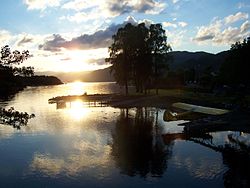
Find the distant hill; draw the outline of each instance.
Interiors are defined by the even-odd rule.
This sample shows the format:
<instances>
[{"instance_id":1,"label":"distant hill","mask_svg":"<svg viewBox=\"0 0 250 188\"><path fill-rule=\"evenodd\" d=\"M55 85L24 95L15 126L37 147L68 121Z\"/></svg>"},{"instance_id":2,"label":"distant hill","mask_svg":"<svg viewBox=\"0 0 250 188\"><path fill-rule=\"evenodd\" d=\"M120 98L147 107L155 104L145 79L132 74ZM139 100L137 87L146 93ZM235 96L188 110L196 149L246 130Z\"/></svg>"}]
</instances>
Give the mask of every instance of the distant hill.
<instances>
[{"instance_id":1,"label":"distant hill","mask_svg":"<svg viewBox=\"0 0 250 188\"><path fill-rule=\"evenodd\" d=\"M197 70L202 70L208 67L211 67L213 71L218 71L222 63L223 63L229 52L227 51L221 52L217 54L213 54L205 52L197 52L179 51L175 51L170 53L172 57L172 62L169 63L170 68L171 70L186 69L194 68ZM41 72L36 74L39 75L52 75L57 77L63 81L64 82L70 82L78 80L80 81L91 82L108 82L115 81L113 77L110 73L110 66L109 68L101 69L94 71L71 72L67 73L68 72Z\"/></svg>"},{"instance_id":2,"label":"distant hill","mask_svg":"<svg viewBox=\"0 0 250 188\"><path fill-rule=\"evenodd\" d=\"M42 76L37 76L25 77L17 76L16 75L15 80L25 86L42 86L55 85L59 85L64 83L61 80L54 76L50 76L40 75Z\"/></svg>"},{"instance_id":3,"label":"distant hill","mask_svg":"<svg viewBox=\"0 0 250 188\"><path fill-rule=\"evenodd\" d=\"M36 75L52 75L57 77L63 81L64 82L80 81L89 82L110 82L115 81L113 77L110 73L110 69L108 66L108 68L96 70L94 71L90 71L72 72L37 72Z\"/></svg>"},{"instance_id":4,"label":"distant hill","mask_svg":"<svg viewBox=\"0 0 250 188\"><path fill-rule=\"evenodd\" d=\"M39 86L56 85L63 84L63 82L56 77L54 76L33 76L29 77L17 76L9 75L7 76L2 74L4 73L0 71L1 74L0 75L0 99L6 99L13 95L22 90L27 86Z\"/></svg>"},{"instance_id":5,"label":"distant hill","mask_svg":"<svg viewBox=\"0 0 250 188\"><path fill-rule=\"evenodd\" d=\"M214 71L218 71L222 63L223 63L229 52L228 51L224 51L217 54L213 54L205 52L197 52L177 51L173 51L175 52L170 52L170 54L172 57L172 61L170 64L170 69L174 70L181 69L185 69L194 68L200 70L204 69L207 67L211 67Z\"/></svg>"}]
</instances>

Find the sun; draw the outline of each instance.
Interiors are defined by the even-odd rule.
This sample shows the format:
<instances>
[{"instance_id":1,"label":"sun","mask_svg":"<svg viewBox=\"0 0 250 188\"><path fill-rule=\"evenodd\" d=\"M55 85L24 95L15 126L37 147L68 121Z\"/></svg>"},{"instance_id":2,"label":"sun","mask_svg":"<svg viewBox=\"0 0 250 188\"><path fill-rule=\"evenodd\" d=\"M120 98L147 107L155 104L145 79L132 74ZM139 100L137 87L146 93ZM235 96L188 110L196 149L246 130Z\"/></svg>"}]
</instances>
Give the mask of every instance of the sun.
<instances>
[{"instance_id":1,"label":"sun","mask_svg":"<svg viewBox=\"0 0 250 188\"><path fill-rule=\"evenodd\" d=\"M61 70L59 71L66 72L70 72L89 71L96 70L98 69L105 68L110 65L106 64L104 59L108 56L107 51L107 49L95 49L93 50L67 50L63 51L63 55L59 58L60 64L61 65L57 68Z\"/></svg>"},{"instance_id":2,"label":"sun","mask_svg":"<svg viewBox=\"0 0 250 188\"><path fill-rule=\"evenodd\" d=\"M85 93L86 91L84 89L84 83L79 81L75 81L75 82L69 84L69 87L70 95L81 95Z\"/></svg>"}]
</instances>

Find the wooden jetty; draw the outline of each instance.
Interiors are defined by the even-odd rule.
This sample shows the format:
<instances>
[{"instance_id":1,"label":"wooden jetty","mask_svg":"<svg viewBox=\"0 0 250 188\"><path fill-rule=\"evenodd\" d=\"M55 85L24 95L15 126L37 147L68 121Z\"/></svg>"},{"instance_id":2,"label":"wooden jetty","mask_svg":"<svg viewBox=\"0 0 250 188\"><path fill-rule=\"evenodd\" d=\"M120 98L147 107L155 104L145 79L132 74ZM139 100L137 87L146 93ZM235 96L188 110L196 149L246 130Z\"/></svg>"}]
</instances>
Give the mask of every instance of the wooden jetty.
<instances>
[{"instance_id":1,"label":"wooden jetty","mask_svg":"<svg viewBox=\"0 0 250 188\"><path fill-rule=\"evenodd\" d=\"M56 103L58 107L62 107L62 108L66 106L65 104L69 102L69 103L80 100L81 101L87 105L91 107L107 106L121 101L124 99L124 96L116 94L95 94L89 95L85 94L83 95L77 95L59 96L55 97L48 100L49 105L50 104L52 104Z\"/></svg>"}]
</instances>

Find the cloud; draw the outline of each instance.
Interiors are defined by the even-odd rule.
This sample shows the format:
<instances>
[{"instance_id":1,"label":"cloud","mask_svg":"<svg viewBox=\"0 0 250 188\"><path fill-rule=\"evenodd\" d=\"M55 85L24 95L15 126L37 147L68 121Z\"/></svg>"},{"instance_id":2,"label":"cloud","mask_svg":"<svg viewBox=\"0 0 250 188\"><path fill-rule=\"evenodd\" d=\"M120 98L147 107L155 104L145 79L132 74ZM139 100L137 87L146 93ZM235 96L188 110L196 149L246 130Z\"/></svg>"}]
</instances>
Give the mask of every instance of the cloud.
<instances>
[{"instance_id":1,"label":"cloud","mask_svg":"<svg viewBox=\"0 0 250 188\"><path fill-rule=\"evenodd\" d=\"M204 41L213 39L215 36L216 35L212 34L208 33L209 34L204 34L195 38L195 41Z\"/></svg>"},{"instance_id":2,"label":"cloud","mask_svg":"<svg viewBox=\"0 0 250 188\"><path fill-rule=\"evenodd\" d=\"M170 27L177 28L177 25L173 23L169 22L162 22L163 27Z\"/></svg>"},{"instance_id":3,"label":"cloud","mask_svg":"<svg viewBox=\"0 0 250 188\"><path fill-rule=\"evenodd\" d=\"M184 42L185 38L186 30L177 30L174 32L172 32L168 30L166 30L166 33L168 42L173 49L174 50L176 48L180 47L185 41Z\"/></svg>"},{"instance_id":4,"label":"cloud","mask_svg":"<svg viewBox=\"0 0 250 188\"><path fill-rule=\"evenodd\" d=\"M99 59L90 59L88 60L88 64L101 65L108 65L109 63L105 61L105 58L101 58Z\"/></svg>"},{"instance_id":5,"label":"cloud","mask_svg":"<svg viewBox=\"0 0 250 188\"><path fill-rule=\"evenodd\" d=\"M62 8L65 9L72 9L78 11L89 8L96 6L98 6L98 1L94 0L89 1L87 0L73 0L75 1L70 1L62 5Z\"/></svg>"},{"instance_id":6,"label":"cloud","mask_svg":"<svg viewBox=\"0 0 250 188\"><path fill-rule=\"evenodd\" d=\"M136 25L138 23L136 19L132 16L128 16L125 20L124 24L121 25L125 25L126 23L130 23L134 25Z\"/></svg>"},{"instance_id":7,"label":"cloud","mask_svg":"<svg viewBox=\"0 0 250 188\"><path fill-rule=\"evenodd\" d=\"M155 24L154 21L147 19L142 19L144 20L139 20L138 23L145 23L145 26L149 28L149 27L151 24Z\"/></svg>"},{"instance_id":8,"label":"cloud","mask_svg":"<svg viewBox=\"0 0 250 188\"><path fill-rule=\"evenodd\" d=\"M116 25L112 25L105 30L100 30L96 32L93 34L85 34L78 37L74 38L70 41L68 41L64 44L64 48L71 49L76 49L74 48L81 49L90 49L101 48L109 46L111 44L112 36L115 32L117 30L117 26Z\"/></svg>"},{"instance_id":9,"label":"cloud","mask_svg":"<svg viewBox=\"0 0 250 188\"><path fill-rule=\"evenodd\" d=\"M112 24L105 29L103 30L99 30L92 34L83 34L79 36L75 37L70 40L67 40L64 38L59 34L55 34L47 38L44 42L44 43L39 45L39 49L47 51L51 51L54 52L59 51L63 48L66 49L79 49L84 50L88 49L107 48L112 42L112 37L117 31L120 27L122 27L128 23L136 24L138 23L133 17L129 16L122 24ZM150 20L147 20L148 25L150 22Z\"/></svg>"},{"instance_id":10,"label":"cloud","mask_svg":"<svg viewBox=\"0 0 250 188\"><path fill-rule=\"evenodd\" d=\"M246 21L241 25L240 30L243 34L244 33L248 31L250 27L250 22L248 21Z\"/></svg>"},{"instance_id":11,"label":"cloud","mask_svg":"<svg viewBox=\"0 0 250 188\"><path fill-rule=\"evenodd\" d=\"M105 173L109 178L111 172L109 164L110 164L110 157L111 147L106 144L98 132L93 130L83 131L81 126L79 129L73 129L79 131L76 135L80 132L83 136L81 137L77 136L72 140L66 142L68 143L64 143L63 147L70 148L63 156L57 156L50 153L35 153L31 162L29 166L29 170L32 175L32 173L36 174L38 173L50 177L54 177L60 174L65 175L69 177L74 177L80 173L85 172L94 168L97 174ZM69 134L73 134L75 133L71 130L66 133Z\"/></svg>"},{"instance_id":12,"label":"cloud","mask_svg":"<svg viewBox=\"0 0 250 188\"><path fill-rule=\"evenodd\" d=\"M66 42L66 40L59 34L54 34L50 37L49 37L46 39L44 44L40 44L38 47L41 51L41 49L47 51L56 52L61 51L61 49L64 45Z\"/></svg>"},{"instance_id":13,"label":"cloud","mask_svg":"<svg viewBox=\"0 0 250 188\"><path fill-rule=\"evenodd\" d=\"M230 25L240 20L248 18L248 14L242 13L236 13L238 14L228 16L223 19L219 20L220 19L213 19L211 23L207 26L201 26L198 30L197 34L196 35L193 39L193 41L200 43L208 42L212 42L212 44L221 45L230 45L249 36L250 34L250 22L247 20L237 27Z\"/></svg>"},{"instance_id":14,"label":"cloud","mask_svg":"<svg viewBox=\"0 0 250 188\"><path fill-rule=\"evenodd\" d=\"M178 25L182 27L186 27L188 24L185 22L178 22Z\"/></svg>"},{"instance_id":15,"label":"cloud","mask_svg":"<svg viewBox=\"0 0 250 188\"><path fill-rule=\"evenodd\" d=\"M175 23L167 22L162 22L163 27L167 27L165 28L169 27L176 28L179 26L182 27L182 28L187 26L188 24L187 23L182 21L182 22Z\"/></svg>"},{"instance_id":16,"label":"cloud","mask_svg":"<svg viewBox=\"0 0 250 188\"><path fill-rule=\"evenodd\" d=\"M116 25L111 25L110 27L105 30L102 30L98 31L91 35L87 34L84 34L72 39L67 41L67 40L63 38L60 34L55 34L51 37L46 40L45 40L44 44L39 45L39 49L47 51L58 52L56 51L61 51L62 48L69 49L79 49L83 50L88 49L93 49L107 47L111 44L112 36L115 33Z\"/></svg>"},{"instance_id":17,"label":"cloud","mask_svg":"<svg viewBox=\"0 0 250 188\"><path fill-rule=\"evenodd\" d=\"M172 3L175 4L180 0L172 0Z\"/></svg>"},{"instance_id":18,"label":"cloud","mask_svg":"<svg viewBox=\"0 0 250 188\"><path fill-rule=\"evenodd\" d=\"M215 20L217 21L213 22L208 26L202 26L200 27L196 36L194 39L194 41L200 42L204 41L211 40L215 37L217 36L215 35L220 35L221 31L221 29L222 25L221 20Z\"/></svg>"},{"instance_id":19,"label":"cloud","mask_svg":"<svg viewBox=\"0 0 250 188\"><path fill-rule=\"evenodd\" d=\"M11 35L9 31L5 30L0 30L0 42L1 46L8 44L11 38Z\"/></svg>"},{"instance_id":20,"label":"cloud","mask_svg":"<svg viewBox=\"0 0 250 188\"><path fill-rule=\"evenodd\" d=\"M234 15L230 15L225 18L225 23L227 24L231 24L236 22L240 20L243 20L248 19L248 14L246 13L239 12Z\"/></svg>"},{"instance_id":21,"label":"cloud","mask_svg":"<svg viewBox=\"0 0 250 188\"><path fill-rule=\"evenodd\" d=\"M25 36L22 38L22 39L17 42L17 46L22 46L27 43L32 43L33 42L33 38Z\"/></svg>"},{"instance_id":22,"label":"cloud","mask_svg":"<svg viewBox=\"0 0 250 188\"><path fill-rule=\"evenodd\" d=\"M237 9L249 8L250 6L250 4L245 4L247 3L239 2L241 3L238 3L237 7L239 8Z\"/></svg>"},{"instance_id":23,"label":"cloud","mask_svg":"<svg viewBox=\"0 0 250 188\"><path fill-rule=\"evenodd\" d=\"M63 18L67 18L70 21L76 21L76 19L79 23L79 20L85 21L97 19L105 19L115 17L124 14L133 13L133 12L149 14L158 14L162 12L165 8L167 4L162 1L150 0L133 0L135 1L127 0L122 1L118 0L105 0L101 1L95 0L88 1L80 0L76 0L65 3L61 8L74 10L77 12L72 15L68 15Z\"/></svg>"},{"instance_id":24,"label":"cloud","mask_svg":"<svg viewBox=\"0 0 250 188\"><path fill-rule=\"evenodd\" d=\"M25 50L29 49L31 51L35 49L37 49L37 45L43 41L46 36L47 35L35 35L26 33L14 34L9 31L5 30L0 30L0 46L7 45L9 45L12 49Z\"/></svg>"},{"instance_id":25,"label":"cloud","mask_svg":"<svg viewBox=\"0 0 250 188\"><path fill-rule=\"evenodd\" d=\"M101 11L98 9L93 9L88 12L83 11L81 12L77 12L72 15L63 16L58 19L63 20L67 20L71 22L81 23L83 22L92 21L96 21L101 19L105 19L105 20L111 17L113 17L114 16L109 14L111 13L105 13Z\"/></svg>"},{"instance_id":26,"label":"cloud","mask_svg":"<svg viewBox=\"0 0 250 188\"><path fill-rule=\"evenodd\" d=\"M43 10L49 7L55 7L60 5L60 1L62 0L24 0L24 4L26 4L29 10L33 10L35 9L39 10Z\"/></svg>"}]
</instances>

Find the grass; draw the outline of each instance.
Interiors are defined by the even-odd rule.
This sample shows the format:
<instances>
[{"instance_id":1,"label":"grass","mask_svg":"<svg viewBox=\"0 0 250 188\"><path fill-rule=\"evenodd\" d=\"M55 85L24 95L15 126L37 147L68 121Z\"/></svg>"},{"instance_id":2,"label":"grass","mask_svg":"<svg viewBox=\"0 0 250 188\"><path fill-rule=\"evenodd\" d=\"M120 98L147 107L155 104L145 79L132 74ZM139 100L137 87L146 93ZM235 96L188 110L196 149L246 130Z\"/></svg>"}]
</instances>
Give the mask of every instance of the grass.
<instances>
[{"instance_id":1,"label":"grass","mask_svg":"<svg viewBox=\"0 0 250 188\"><path fill-rule=\"evenodd\" d=\"M235 96L225 96L215 95L212 93L195 92L195 91L184 89L159 89L158 92L158 97L156 96L158 99L163 101L169 98L170 99L174 99L177 101L182 101L204 105L212 106L223 107L227 104L231 104L234 105L238 103L239 103L239 97ZM130 94L129 94L131 98L138 96L145 96L145 94L143 93L130 92ZM155 96L155 90L151 89L147 95L148 96ZM250 97L249 95L243 100L248 104L250 104Z\"/></svg>"}]
</instances>

